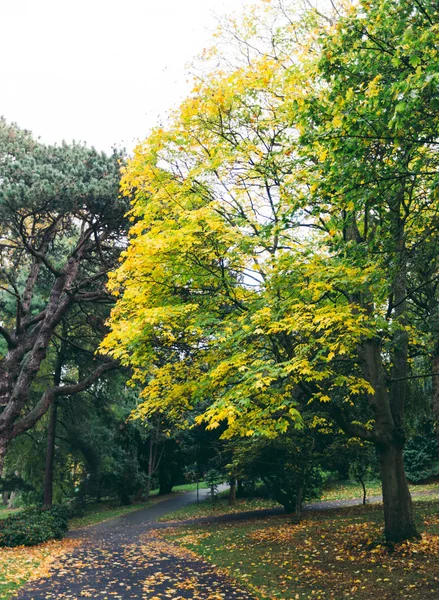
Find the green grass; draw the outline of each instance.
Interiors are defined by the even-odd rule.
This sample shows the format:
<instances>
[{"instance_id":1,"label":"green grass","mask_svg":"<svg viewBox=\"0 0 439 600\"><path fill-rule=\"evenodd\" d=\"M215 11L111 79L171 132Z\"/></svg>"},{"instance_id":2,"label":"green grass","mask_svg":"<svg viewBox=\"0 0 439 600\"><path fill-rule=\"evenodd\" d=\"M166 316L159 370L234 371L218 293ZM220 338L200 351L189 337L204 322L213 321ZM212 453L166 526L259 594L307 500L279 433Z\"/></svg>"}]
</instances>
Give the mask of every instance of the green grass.
<instances>
[{"instance_id":1,"label":"green grass","mask_svg":"<svg viewBox=\"0 0 439 600\"><path fill-rule=\"evenodd\" d=\"M347 481L345 482L335 482L328 485L322 494L321 499L323 501L337 501L341 500L362 498L363 492L361 485L359 483L352 481ZM429 492L437 490L439 494L439 482L434 482L434 483L414 485L410 485L410 490L412 493ZM377 496L381 496L381 485L380 481L370 481L366 483L367 497Z\"/></svg>"},{"instance_id":2,"label":"green grass","mask_svg":"<svg viewBox=\"0 0 439 600\"><path fill-rule=\"evenodd\" d=\"M346 599L365 600L376 597L386 600L401 598L415 600L436 599L439 587L439 500L416 503L418 524L424 533L422 542L402 544L391 553L384 547L378 547L371 551L366 549L370 542L380 537L382 529L382 507L377 505L352 507L316 513L307 513L301 523L297 524L287 515L243 522L201 525L165 530L163 534L168 540L187 548L226 571L251 589L259 599L266 598L288 600L321 599L342 600Z\"/></svg>"},{"instance_id":3,"label":"green grass","mask_svg":"<svg viewBox=\"0 0 439 600\"><path fill-rule=\"evenodd\" d=\"M179 486L175 486L171 494L166 496L158 496L158 489L151 491L150 498L147 502L138 502L131 505L122 506L116 505L116 501L112 500L105 502L88 504L86 510L85 515L80 517L76 517L70 520L69 525L69 529L76 529L106 521L151 506L156 503L164 500L170 497L175 493L179 493L196 489L196 484L184 484ZM200 483L200 489L203 484Z\"/></svg>"},{"instance_id":4,"label":"green grass","mask_svg":"<svg viewBox=\"0 0 439 600\"><path fill-rule=\"evenodd\" d=\"M167 514L160 519L160 521L165 521L182 520L203 517L218 516L226 514L232 514L241 512L257 510L276 507L280 505L275 501L267 499L259 498L238 499L235 505L231 506L228 503L228 499L220 497L214 504L208 499L202 501L198 504L192 504L173 512Z\"/></svg>"},{"instance_id":5,"label":"green grass","mask_svg":"<svg viewBox=\"0 0 439 600\"><path fill-rule=\"evenodd\" d=\"M179 486L174 486L172 489L172 493L177 492L191 491L195 491L197 488L197 484L195 483L186 483L188 484L177 485ZM198 484L200 491L201 489L205 489L209 486L208 485L207 483L203 481ZM152 490L150 495L152 496L158 494L159 490L158 488L153 490Z\"/></svg>"},{"instance_id":6,"label":"green grass","mask_svg":"<svg viewBox=\"0 0 439 600\"><path fill-rule=\"evenodd\" d=\"M147 502L141 502L130 505L122 506L114 506L114 504L102 503L97 503L89 504L87 507L84 515L80 517L74 517L69 522L69 529L76 529L106 521L150 506L159 500L151 500Z\"/></svg>"},{"instance_id":7,"label":"green grass","mask_svg":"<svg viewBox=\"0 0 439 600\"><path fill-rule=\"evenodd\" d=\"M0 520L8 518L10 515L18 512L22 510L23 509L19 508L10 509L6 507L1 506L0 509Z\"/></svg>"}]
</instances>

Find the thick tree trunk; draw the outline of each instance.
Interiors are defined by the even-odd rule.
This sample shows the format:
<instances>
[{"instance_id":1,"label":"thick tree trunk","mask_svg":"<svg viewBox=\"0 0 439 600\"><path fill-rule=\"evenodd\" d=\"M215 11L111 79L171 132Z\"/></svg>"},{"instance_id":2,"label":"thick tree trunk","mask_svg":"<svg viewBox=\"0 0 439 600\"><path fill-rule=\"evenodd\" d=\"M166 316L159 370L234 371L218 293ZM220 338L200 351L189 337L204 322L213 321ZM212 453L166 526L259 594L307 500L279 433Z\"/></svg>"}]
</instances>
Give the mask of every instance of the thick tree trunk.
<instances>
[{"instance_id":1,"label":"thick tree trunk","mask_svg":"<svg viewBox=\"0 0 439 600\"><path fill-rule=\"evenodd\" d=\"M419 537L414 520L412 506L412 502L405 474L403 460L403 450L402 446L394 445L390 445L378 446L378 453L382 485L385 525L385 534L387 542L394 543Z\"/></svg>"},{"instance_id":2,"label":"thick tree trunk","mask_svg":"<svg viewBox=\"0 0 439 600\"><path fill-rule=\"evenodd\" d=\"M51 405L50 418L48 432L46 458L44 482L44 495L43 504L47 507L51 507L53 502L53 490L54 468L55 445L56 435L57 410L58 405L56 398Z\"/></svg>"}]
</instances>

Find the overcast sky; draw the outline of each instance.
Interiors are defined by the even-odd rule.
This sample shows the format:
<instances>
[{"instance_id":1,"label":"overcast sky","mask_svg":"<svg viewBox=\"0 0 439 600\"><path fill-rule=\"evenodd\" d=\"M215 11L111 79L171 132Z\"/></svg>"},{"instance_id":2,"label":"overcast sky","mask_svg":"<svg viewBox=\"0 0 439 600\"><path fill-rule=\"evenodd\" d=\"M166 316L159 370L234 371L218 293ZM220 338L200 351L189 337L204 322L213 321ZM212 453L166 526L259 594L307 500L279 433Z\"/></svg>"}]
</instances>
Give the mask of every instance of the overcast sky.
<instances>
[{"instance_id":1,"label":"overcast sky","mask_svg":"<svg viewBox=\"0 0 439 600\"><path fill-rule=\"evenodd\" d=\"M130 151L137 140L145 138L150 128L159 122L169 109L174 108L190 89L185 65L211 43L211 35L216 26L215 16L234 11L241 12L246 0L43 0L0 0L0 115L24 128L30 129L45 142L81 140L107 151L114 145L124 146Z\"/></svg>"}]
</instances>

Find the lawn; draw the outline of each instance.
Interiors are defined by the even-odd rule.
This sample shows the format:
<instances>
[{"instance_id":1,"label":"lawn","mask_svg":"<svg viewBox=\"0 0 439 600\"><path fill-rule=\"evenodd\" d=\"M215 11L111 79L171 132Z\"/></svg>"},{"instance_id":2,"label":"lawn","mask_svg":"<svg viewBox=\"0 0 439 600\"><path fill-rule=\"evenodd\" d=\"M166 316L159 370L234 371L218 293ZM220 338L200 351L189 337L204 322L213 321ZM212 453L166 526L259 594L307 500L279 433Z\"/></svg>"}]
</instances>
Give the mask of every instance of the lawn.
<instances>
[{"instance_id":1,"label":"lawn","mask_svg":"<svg viewBox=\"0 0 439 600\"><path fill-rule=\"evenodd\" d=\"M349 499L362 499L363 495L363 491L361 486L359 483L352 481L348 481L344 482L335 482L328 485L323 491L321 498L322 501L335 501ZM411 485L409 486L412 494L431 492L436 489L439 495L439 482L432 482L434 483ZM366 483L367 498L381 495L381 481L370 481Z\"/></svg>"},{"instance_id":2,"label":"lawn","mask_svg":"<svg viewBox=\"0 0 439 600\"><path fill-rule=\"evenodd\" d=\"M221 496L213 503L208 499L204 500L197 504L192 504L173 512L165 515L158 520L163 521L168 521L181 520L204 517L219 516L227 514L232 514L241 512L272 508L279 508L279 504L276 501L262 498L250 498L238 499L234 505L230 506L227 498Z\"/></svg>"},{"instance_id":3,"label":"lawn","mask_svg":"<svg viewBox=\"0 0 439 600\"><path fill-rule=\"evenodd\" d=\"M95 524L114 518L151 506L156 503L166 500L176 493L181 493L187 491L194 491L197 485L190 483L177 486L174 486L172 493L165 496L158 496L158 489L152 490L148 502L138 502L130 505L120 506L114 499L107 502L93 503L88 504L84 516L72 518L69 524L69 529L76 529L90 525ZM205 483L200 483L199 488L201 489L206 487Z\"/></svg>"},{"instance_id":4,"label":"lawn","mask_svg":"<svg viewBox=\"0 0 439 600\"><path fill-rule=\"evenodd\" d=\"M382 529L382 509L379 505L354 507L321 512L307 513L301 523L295 524L289 516L285 515L243 522L202 525L167 529L162 533L167 539L193 551L248 585L259 599L344 599L367 600L376 596L384 600L438 598L439 584L439 501L416 502L416 511L423 537L420 543L404 543L391 552L381 545L369 551L367 546L380 537Z\"/></svg>"},{"instance_id":5,"label":"lawn","mask_svg":"<svg viewBox=\"0 0 439 600\"><path fill-rule=\"evenodd\" d=\"M197 504L193 504L163 516L160 520L165 522L205 517L218 516L240 512L274 508L280 508L279 504L273 500L262 498L246 498L238 499L233 507L228 504L228 492L220 493L215 503L205 500ZM328 485L322 493L320 499L310 501L310 502L351 500L356 499L361 500L363 495L361 485L355 482L348 481L346 482L336 482ZM410 486L411 491L415 498L417 494L421 495L417 500L424 500L439 499L439 482L427 484ZM372 481L367 483L368 498L381 495L381 482Z\"/></svg>"},{"instance_id":6,"label":"lawn","mask_svg":"<svg viewBox=\"0 0 439 600\"><path fill-rule=\"evenodd\" d=\"M3 506L0 506L0 520L4 519L13 514L23 509L18 508L14 509L10 509Z\"/></svg>"}]
</instances>

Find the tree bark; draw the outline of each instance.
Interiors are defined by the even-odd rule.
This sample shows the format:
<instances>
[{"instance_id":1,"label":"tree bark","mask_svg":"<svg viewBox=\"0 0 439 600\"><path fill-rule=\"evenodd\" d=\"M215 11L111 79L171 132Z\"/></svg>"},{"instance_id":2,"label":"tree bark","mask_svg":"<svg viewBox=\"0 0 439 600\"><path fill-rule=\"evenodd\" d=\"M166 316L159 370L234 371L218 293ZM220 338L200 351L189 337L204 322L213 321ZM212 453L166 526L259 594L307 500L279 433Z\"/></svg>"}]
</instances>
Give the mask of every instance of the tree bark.
<instances>
[{"instance_id":1,"label":"tree bark","mask_svg":"<svg viewBox=\"0 0 439 600\"><path fill-rule=\"evenodd\" d=\"M58 402L56 396L52 402L48 430L45 472L43 490L43 504L47 507L51 507L53 503L53 491L54 467L56 432ZM63 341L56 360L54 379L54 386L58 387L61 382L62 368L64 360L65 344Z\"/></svg>"},{"instance_id":2,"label":"tree bark","mask_svg":"<svg viewBox=\"0 0 439 600\"><path fill-rule=\"evenodd\" d=\"M58 403L56 399L55 399L52 404L50 412L50 419L49 423L47 445L45 469L44 484L43 488L44 492L43 503L45 507L51 507L53 503L53 490L54 468L55 443L56 437L56 427Z\"/></svg>"},{"instance_id":3,"label":"tree bark","mask_svg":"<svg viewBox=\"0 0 439 600\"><path fill-rule=\"evenodd\" d=\"M4 472L4 466L7 449L9 445L10 441L6 436L0 436L0 476L2 476Z\"/></svg>"},{"instance_id":4,"label":"tree bark","mask_svg":"<svg viewBox=\"0 0 439 600\"><path fill-rule=\"evenodd\" d=\"M299 521L301 517L302 508L303 496L303 486L301 483L297 488L296 492L295 505L295 517L297 521Z\"/></svg>"},{"instance_id":5,"label":"tree bark","mask_svg":"<svg viewBox=\"0 0 439 600\"><path fill-rule=\"evenodd\" d=\"M406 329L407 293L407 266L404 230L405 226L403 206L404 189L402 189L389 201L390 217L390 243L394 256L394 271L389 306L395 326L390 353L390 360L392 365L390 381L385 365L379 337L365 339L358 345L358 358L364 379L372 386L374 393L369 395L368 401L373 413L375 424L372 432L364 432L361 437L373 442L376 446L380 462L385 522L385 533L387 541L391 543L418 537L418 533L414 522L411 498L404 470L403 459L403 449L405 441L404 426L404 415L407 390L408 356L408 337ZM352 296L352 303L359 305L371 316L375 313L375 305L372 293ZM346 231L346 240L358 243L360 239L353 215L352 231ZM349 434L353 429L348 427L344 430Z\"/></svg>"},{"instance_id":6,"label":"tree bark","mask_svg":"<svg viewBox=\"0 0 439 600\"><path fill-rule=\"evenodd\" d=\"M232 506L237 503L236 502L236 479L232 479L230 482L230 488L228 504Z\"/></svg>"},{"instance_id":7,"label":"tree bark","mask_svg":"<svg viewBox=\"0 0 439 600\"><path fill-rule=\"evenodd\" d=\"M434 429L437 441L439 446L439 344L435 347L435 351L432 362L432 399L431 397L432 405L432 411L434 423Z\"/></svg>"},{"instance_id":8,"label":"tree bark","mask_svg":"<svg viewBox=\"0 0 439 600\"><path fill-rule=\"evenodd\" d=\"M395 444L382 446L378 446L378 453L382 485L385 525L385 537L388 542L395 543L409 539L420 538L414 520L412 506L412 501L405 474L403 460L403 447Z\"/></svg>"},{"instance_id":9,"label":"tree bark","mask_svg":"<svg viewBox=\"0 0 439 600\"><path fill-rule=\"evenodd\" d=\"M366 506L367 492L363 477L359 477L359 480L362 487L363 493L362 504Z\"/></svg>"}]
</instances>

